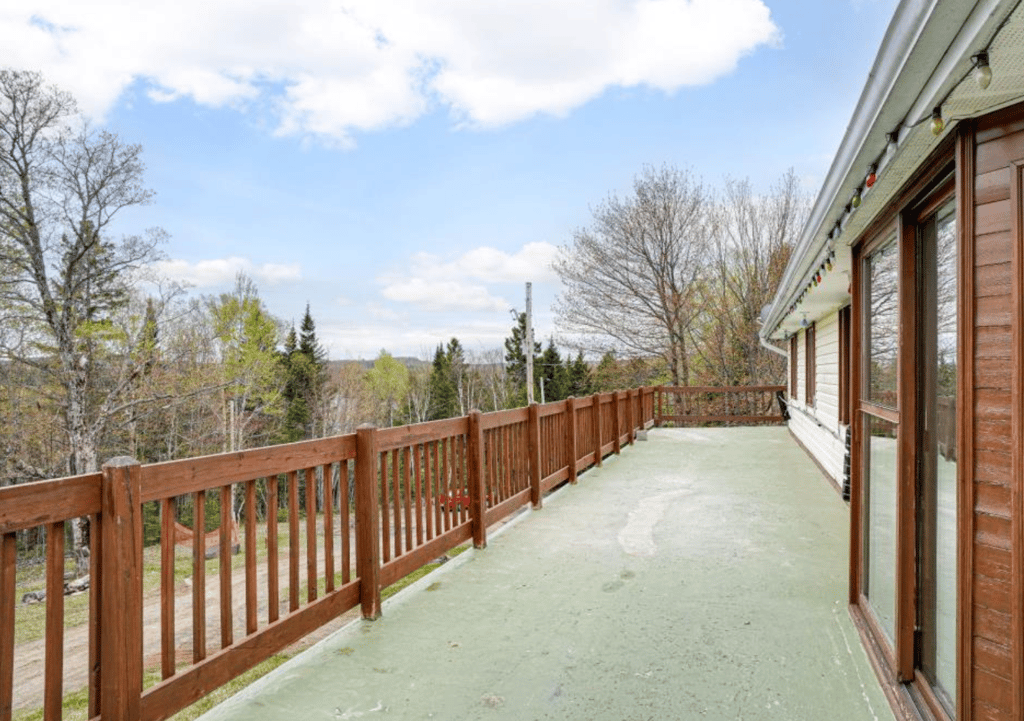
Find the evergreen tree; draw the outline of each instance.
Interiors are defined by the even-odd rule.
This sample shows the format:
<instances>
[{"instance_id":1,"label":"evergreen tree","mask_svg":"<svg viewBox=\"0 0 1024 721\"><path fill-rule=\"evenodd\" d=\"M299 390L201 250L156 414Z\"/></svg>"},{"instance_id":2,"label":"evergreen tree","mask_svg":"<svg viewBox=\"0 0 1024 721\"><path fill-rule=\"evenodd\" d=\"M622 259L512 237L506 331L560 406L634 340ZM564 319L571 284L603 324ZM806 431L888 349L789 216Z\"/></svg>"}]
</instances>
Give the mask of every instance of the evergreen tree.
<instances>
[{"instance_id":1,"label":"evergreen tree","mask_svg":"<svg viewBox=\"0 0 1024 721\"><path fill-rule=\"evenodd\" d=\"M578 398L590 395L594 392L592 376L590 368L583 357L582 351L579 351L575 359L566 358L566 370L568 389L567 394Z\"/></svg>"},{"instance_id":2,"label":"evergreen tree","mask_svg":"<svg viewBox=\"0 0 1024 721\"><path fill-rule=\"evenodd\" d=\"M285 406L285 417L281 435L281 442L292 442L304 439L309 420L309 409L305 402L304 383L304 365L298 346L297 334L293 324L287 333L281 358L284 371L284 385L283 398Z\"/></svg>"},{"instance_id":3,"label":"evergreen tree","mask_svg":"<svg viewBox=\"0 0 1024 721\"><path fill-rule=\"evenodd\" d=\"M568 377L559 352L552 338L540 357L535 373L538 380L539 391L536 397L547 402L562 400L568 396Z\"/></svg>"},{"instance_id":4,"label":"evergreen tree","mask_svg":"<svg viewBox=\"0 0 1024 721\"><path fill-rule=\"evenodd\" d=\"M446 351L444 344L438 344L432 364L430 379L430 404L429 419L434 420L455 417L458 413L459 406L458 391L453 377L452 368L451 343Z\"/></svg>"},{"instance_id":5,"label":"evergreen tree","mask_svg":"<svg viewBox=\"0 0 1024 721\"><path fill-rule=\"evenodd\" d=\"M301 324L301 335L297 334L294 326L289 330L281 358L285 373L285 385L284 398L286 405L286 415L282 435L283 442L295 441L315 436L315 410L319 407L327 379L326 366L327 362L326 353L317 339L314 324L308 303Z\"/></svg>"},{"instance_id":6,"label":"evergreen tree","mask_svg":"<svg viewBox=\"0 0 1024 721\"><path fill-rule=\"evenodd\" d=\"M607 351L602 357L595 370L593 380L595 392L606 392L619 389L620 385L619 381L621 372L618 362L613 352Z\"/></svg>"}]
</instances>

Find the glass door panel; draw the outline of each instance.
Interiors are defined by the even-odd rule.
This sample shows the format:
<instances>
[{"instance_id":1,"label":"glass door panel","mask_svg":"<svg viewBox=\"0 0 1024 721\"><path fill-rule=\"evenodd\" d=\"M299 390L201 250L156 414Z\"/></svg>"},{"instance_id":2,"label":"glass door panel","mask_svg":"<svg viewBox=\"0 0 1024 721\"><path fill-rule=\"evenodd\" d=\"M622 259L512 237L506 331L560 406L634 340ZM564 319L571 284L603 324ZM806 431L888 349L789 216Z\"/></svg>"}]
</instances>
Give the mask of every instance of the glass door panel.
<instances>
[{"instance_id":1,"label":"glass door panel","mask_svg":"<svg viewBox=\"0 0 1024 721\"><path fill-rule=\"evenodd\" d=\"M957 308L957 247L955 203L951 201L919 226L919 263L921 304L919 397L920 401L918 485L919 502L918 525L919 593L918 618L921 634L919 666L948 712L953 715L956 683L957 484L957 455L956 412L958 319Z\"/></svg>"},{"instance_id":2,"label":"glass door panel","mask_svg":"<svg viewBox=\"0 0 1024 721\"><path fill-rule=\"evenodd\" d=\"M895 635L896 597L897 446L898 425L865 413L864 424L867 434L864 452L865 501L864 505L865 551L865 569L863 589L876 619L892 645Z\"/></svg>"},{"instance_id":3,"label":"glass door panel","mask_svg":"<svg viewBox=\"0 0 1024 721\"><path fill-rule=\"evenodd\" d=\"M898 418L882 418L866 410L863 414L864 441L862 446L863 512L863 552L862 591L890 646L894 645L896 621L896 557L898 454ZM894 233L865 259L863 279L863 385L862 397L867 403L897 410L899 327L899 250Z\"/></svg>"}]
</instances>

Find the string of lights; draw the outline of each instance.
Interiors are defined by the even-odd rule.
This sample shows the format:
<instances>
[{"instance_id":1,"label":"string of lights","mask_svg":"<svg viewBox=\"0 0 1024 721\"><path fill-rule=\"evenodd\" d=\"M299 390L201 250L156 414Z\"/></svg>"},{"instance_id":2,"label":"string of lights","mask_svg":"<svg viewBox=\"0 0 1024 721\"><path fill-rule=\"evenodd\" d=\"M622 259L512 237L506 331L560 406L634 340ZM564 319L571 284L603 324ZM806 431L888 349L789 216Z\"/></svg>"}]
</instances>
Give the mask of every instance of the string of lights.
<instances>
[{"instance_id":1,"label":"string of lights","mask_svg":"<svg viewBox=\"0 0 1024 721\"><path fill-rule=\"evenodd\" d=\"M810 275L797 296L788 309L787 316L794 314L812 289L821 284L825 275L833 270L835 259L835 244L842 234L845 220L849 219L850 214L861 206L864 193L872 188L877 181L879 169L887 157L891 158L898 149L901 130L910 130L930 121L930 130L936 138L944 131L947 122L954 122L966 118L956 117L943 118L942 108L957 88L972 74L980 90L988 90L993 78L993 73L990 63L991 46L1014 14L1010 12L994 30L986 48L971 55L971 66L949 89L930 114L912 122L902 121L885 136L885 148L868 167L863 182L857 185L852 195L827 235L828 240L824 256L818 263L812 264Z\"/></svg>"}]
</instances>

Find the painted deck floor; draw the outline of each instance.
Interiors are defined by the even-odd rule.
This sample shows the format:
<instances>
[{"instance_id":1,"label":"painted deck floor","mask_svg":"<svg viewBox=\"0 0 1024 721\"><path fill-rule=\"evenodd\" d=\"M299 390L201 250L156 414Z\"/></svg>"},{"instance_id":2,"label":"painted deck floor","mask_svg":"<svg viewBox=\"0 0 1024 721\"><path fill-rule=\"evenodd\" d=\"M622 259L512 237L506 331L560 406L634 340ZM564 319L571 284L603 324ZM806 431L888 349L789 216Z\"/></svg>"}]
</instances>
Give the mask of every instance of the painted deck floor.
<instances>
[{"instance_id":1,"label":"painted deck floor","mask_svg":"<svg viewBox=\"0 0 1024 721\"><path fill-rule=\"evenodd\" d=\"M350 624L207 714L203 719L618 719L804 719L812 721L893 718L849 618L845 602L848 533L846 505L783 427L718 429L660 429L581 477L578 484L547 497L542 510L527 512L490 538L487 550L466 552L386 603L381 620Z\"/></svg>"}]
</instances>

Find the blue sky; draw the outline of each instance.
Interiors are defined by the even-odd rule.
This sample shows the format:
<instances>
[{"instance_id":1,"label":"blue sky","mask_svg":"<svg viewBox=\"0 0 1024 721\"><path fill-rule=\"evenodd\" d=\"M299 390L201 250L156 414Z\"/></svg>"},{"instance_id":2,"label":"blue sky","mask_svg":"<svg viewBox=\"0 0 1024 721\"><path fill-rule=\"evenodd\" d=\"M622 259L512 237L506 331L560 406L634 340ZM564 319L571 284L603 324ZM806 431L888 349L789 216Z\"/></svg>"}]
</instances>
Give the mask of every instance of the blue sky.
<instances>
[{"instance_id":1,"label":"blue sky","mask_svg":"<svg viewBox=\"0 0 1024 721\"><path fill-rule=\"evenodd\" d=\"M162 273L191 282L194 295L228 291L238 269L254 278L270 311L287 322L299 320L308 301L322 340L334 358L373 357L382 347L397 355L427 356L436 344L456 335L474 353L498 347L511 328L510 308L523 309L523 282L534 282L535 330L541 339L556 332L551 305L562 288L548 265L556 250L590 220L590 209L611 193L625 194L644 164L682 167L713 187L726 177L749 178L760 192L792 166L809 194L816 193L838 146L896 3L892 0L519 0L355 0L351 2L194 0L136 2L31 0L0 12L0 63L39 71L75 95L87 116L145 148L146 183L157 192L153 204L122 216L118 230L130 234L157 225L169 233Z\"/></svg>"}]
</instances>

